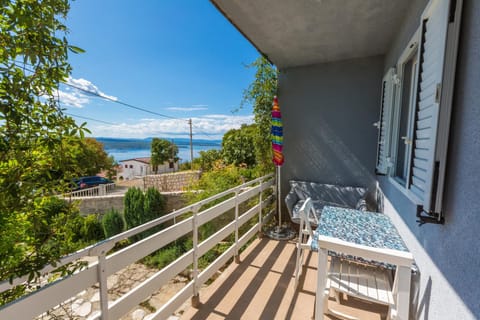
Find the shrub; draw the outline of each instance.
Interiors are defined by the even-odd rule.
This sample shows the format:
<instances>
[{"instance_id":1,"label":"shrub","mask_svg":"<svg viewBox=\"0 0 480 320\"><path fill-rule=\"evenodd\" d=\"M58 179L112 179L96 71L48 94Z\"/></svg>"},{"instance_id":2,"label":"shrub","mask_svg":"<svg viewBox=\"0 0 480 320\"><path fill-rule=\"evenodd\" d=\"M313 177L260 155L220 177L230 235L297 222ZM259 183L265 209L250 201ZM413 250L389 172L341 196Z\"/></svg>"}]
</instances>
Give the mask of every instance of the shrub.
<instances>
[{"instance_id":1,"label":"shrub","mask_svg":"<svg viewBox=\"0 0 480 320\"><path fill-rule=\"evenodd\" d=\"M152 254L144 259L143 262L149 267L161 269L169 264L186 252L188 247L190 250L192 246L191 239L181 238L176 241L157 251Z\"/></svg>"},{"instance_id":2,"label":"shrub","mask_svg":"<svg viewBox=\"0 0 480 320\"><path fill-rule=\"evenodd\" d=\"M124 202L124 216L127 229L130 229L139 225L143 223L144 209L144 195L142 191L138 188L134 187L134 188L129 188L125 195Z\"/></svg>"},{"instance_id":3,"label":"shrub","mask_svg":"<svg viewBox=\"0 0 480 320\"><path fill-rule=\"evenodd\" d=\"M144 223L157 218L163 215L165 206L165 201L163 197L157 189L153 188L148 188L145 194L144 203L144 215L142 218L142 222Z\"/></svg>"},{"instance_id":4,"label":"shrub","mask_svg":"<svg viewBox=\"0 0 480 320\"><path fill-rule=\"evenodd\" d=\"M171 247L166 247L160 250L151 256L147 257L144 262L147 266L156 268L161 269L166 266L170 263L174 261L178 256L178 251L176 246L169 246Z\"/></svg>"},{"instance_id":5,"label":"shrub","mask_svg":"<svg viewBox=\"0 0 480 320\"><path fill-rule=\"evenodd\" d=\"M104 239L105 235L101 224L99 220L97 215L93 214L85 217L83 223L81 230L82 239L85 241L90 242L95 242Z\"/></svg>"},{"instance_id":6,"label":"shrub","mask_svg":"<svg viewBox=\"0 0 480 320\"><path fill-rule=\"evenodd\" d=\"M222 158L222 154L221 150L211 149L212 150L202 151L199 152L200 156L198 159L199 164L200 162L200 167L202 171L211 171L215 166L215 162L216 162Z\"/></svg>"},{"instance_id":7,"label":"shrub","mask_svg":"<svg viewBox=\"0 0 480 320\"><path fill-rule=\"evenodd\" d=\"M102 224L105 236L106 237L108 238L120 233L124 230L124 223L122 215L116 210L112 209L106 213L103 217L102 220Z\"/></svg>"}]
</instances>

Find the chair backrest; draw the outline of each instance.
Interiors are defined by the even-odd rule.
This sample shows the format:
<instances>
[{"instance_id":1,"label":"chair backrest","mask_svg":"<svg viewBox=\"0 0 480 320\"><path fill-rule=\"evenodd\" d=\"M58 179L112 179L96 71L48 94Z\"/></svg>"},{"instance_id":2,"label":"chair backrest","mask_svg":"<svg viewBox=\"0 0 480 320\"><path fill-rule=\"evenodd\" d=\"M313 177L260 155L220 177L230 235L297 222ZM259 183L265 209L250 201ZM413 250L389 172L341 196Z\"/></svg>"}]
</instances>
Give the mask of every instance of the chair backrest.
<instances>
[{"instance_id":1,"label":"chair backrest","mask_svg":"<svg viewBox=\"0 0 480 320\"><path fill-rule=\"evenodd\" d=\"M310 221L309 216L313 216L316 223L318 226L318 221L314 211L312 200L309 196L303 204L299 211L300 218L301 220L301 227L303 227L302 224L305 223L305 227L308 231L310 237L313 238L313 230Z\"/></svg>"}]
</instances>

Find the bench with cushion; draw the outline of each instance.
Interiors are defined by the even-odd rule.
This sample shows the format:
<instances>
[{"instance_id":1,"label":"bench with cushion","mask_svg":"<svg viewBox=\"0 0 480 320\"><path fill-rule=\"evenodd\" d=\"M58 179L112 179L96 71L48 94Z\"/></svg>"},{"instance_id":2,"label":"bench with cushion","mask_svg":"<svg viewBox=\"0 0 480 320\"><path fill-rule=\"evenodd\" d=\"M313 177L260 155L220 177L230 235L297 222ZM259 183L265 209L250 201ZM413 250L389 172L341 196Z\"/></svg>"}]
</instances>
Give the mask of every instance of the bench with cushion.
<instances>
[{"instance_id":1,"label":"bench with cushion","mask_svg":"<svg viewBox=\"0 0 480 320\"><path fill-rule=\"evenodd\" d=\"M328 206L343 207L366 211L367 209L367 204L365 199L367 194L367 189L362 187L341 186L307 181L300 181L290 180L290 191L285 198L285 202L293 223L300 224L300 218L299 211L307 198L311 198L313 207L312 213L309 217L310 224L317 225L322 211L323 207Z\"/></svg>"}]
</instances>

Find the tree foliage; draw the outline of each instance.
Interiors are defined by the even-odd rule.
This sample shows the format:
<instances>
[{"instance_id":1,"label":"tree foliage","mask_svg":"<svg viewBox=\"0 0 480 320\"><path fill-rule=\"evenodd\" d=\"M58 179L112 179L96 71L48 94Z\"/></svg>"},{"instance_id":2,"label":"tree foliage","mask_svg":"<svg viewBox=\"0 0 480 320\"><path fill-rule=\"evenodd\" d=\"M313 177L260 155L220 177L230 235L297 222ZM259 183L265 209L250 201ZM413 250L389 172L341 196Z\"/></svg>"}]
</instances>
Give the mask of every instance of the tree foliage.
<instances>
[{"instance_id":1,"label":"tree foliage","mask_svg":"<svg viewBox=\"0 0 480 320\"><path fill-rule=\"evenodd\" d=\"M144 215L143 222L147 222L151 220L155 219L163 215L166 203L164 198L157 189L153 188L148 188L145 193L144 204Z\"/></svg>"},{"instance_id":2,"label":"tree foliage","mask_svg":"<svg viewBox=\"0 0 480 320\"><path fill-rule=\"evenodd\" d=\"M107 152L105 151L102 143L97 141L95 138L84 138L79 141L75 159L76 163L74 167L79 170L78 175L81 176L92 176L102 171L107 171L107 175L111 178L113 174L113 169L115 162L112 156L108 156Z\"/></svg>"},{"instance_id":3,"label":"tree foliage","mask_svg":"<svg viewBox=\"0 0 480 320\"><path fill-rule=\"evenodd\" d=\"M159 138L153 138L151 144L151 164L156 174L158 171L158 166L163 164L168 161L174 161L174 162L178 160L178 146L172 142L168 140Z\"/></svg>"},{"instance_id":4,"label":"tree foliage","mask_svg":"<svg viewBox=\"0 0 480 320\"><path fill-rule=\"evenodd\" d=\"M261 174L267 173L273 170L271 143L271 111L274 96L277 94L278 76L278 71L263 55L247 67L256 68L255 79L243 93L242 105L250 102L253 106L254 119L257 126L257 133L255 136L255 152L257 164Z\"/></svg>"},{"instance_id":5,"label":"tree foliage","mask_svg":"<svg viewBox=\"0 0 480 320\"><path fill-rule=\"evenodd\" d=\"M124 216L126 224L127 229L130 229L139 225L143 223L144 209L144 195L142 191L138 188L134 187L135 188L129 188L125 194L124 201Z\"/></svg>"},{"instance_id":6,"label":"tree foliage","mask_svg":"<svg viewBox=\"0 0 480 320\"><path fill-rule=\"evenodd\" d=\"M130 188L125 195L124 200L124 216L127 228L128 229L138 226L161 216L164 214L165 200L158 190L154 188L148 188L145 194L138 188ZM157 227L146 231L134 237L133 240L138 240L158 231L162 227Z\"/></svg>"},{"instance_id":7,"label":"tree foliage","mask_svg":"<svg viewBox=\"0 0 480 320\"><path fill-rule=\"evenodd\" d=\"M64 23L69 7L68 0L46 0L42 1L14 0L0 2L0 189L3 193L0 202L0 279L9 279L29 273L33 278L37 270L45 264L54 262L69 250L68 241L61 238L69 239L73 234L66 227L71 216L71 206L53 216L47 209L51 207L51 196L61 191L65 186L60 182L70 180L75 174L70 165L73 155L66 145L77 143L85 130L84 125L78 127L72 119L63 114L58 102L58 85L69 75L71 68L67 61L69 52L82 52L79 48L70 45L65 37L67 29Z\"/></svg>"},{"instance_id":8,"label":"tree foliage","mask_svg":"<svg viewBox=\"0 0 480 320\"><path fill-rule=\"evenodd\" d=\"M223 159L222 158L222 152L221 150L213 149L209 149L211 150L201 151L199 153L199 157L195 159L194 164L195 166L195 160L199 163L198 164L201 170L204 171L209 171L213 169L218 161ZM186 167L190 169L190 166Z\"/></svg>"},{"instance_id":9,"label":"tree foliage","mask_svg":"<svg viewBox=\"0 0 480 320\"><path fill-rule=\"evenodd\" d=\"M117 210L113 209L109 211L103 216L102 221L102 226L104 231L105 237L107 237L108 238L120 233L124 230L124 222L122 216Z\"/></svg>"},{"instance_id":10,"label":"tree foliage","mask_svg":"<svg viewBox=\"0 0 480 320\"><path fill-rule=\"evenodd\" d=\"M253 176L253 171L250 169L242 168L232 165L224 165L224 166L215 168L215 170L204 172L198 181L197 181L190 186L192 190L202 190L202 192L195 192L188 195L190 204L207 198L233 187L241 184L246 181L250 180Z\"/></svg>"},{"instance_id":11,"label":"tree foliage","mask_svg":"<svg viewBox=\"0 0 480 320\"><path fill-rule=\"evenodd\" d=\"M238 129L232 129L225 133L222 140L222 153L226 164L243 165L250 167L253 167L256 163L255 144L255 140L257 132L257 125L248 125L244 124Z\"/></svg>"}]
</instances>

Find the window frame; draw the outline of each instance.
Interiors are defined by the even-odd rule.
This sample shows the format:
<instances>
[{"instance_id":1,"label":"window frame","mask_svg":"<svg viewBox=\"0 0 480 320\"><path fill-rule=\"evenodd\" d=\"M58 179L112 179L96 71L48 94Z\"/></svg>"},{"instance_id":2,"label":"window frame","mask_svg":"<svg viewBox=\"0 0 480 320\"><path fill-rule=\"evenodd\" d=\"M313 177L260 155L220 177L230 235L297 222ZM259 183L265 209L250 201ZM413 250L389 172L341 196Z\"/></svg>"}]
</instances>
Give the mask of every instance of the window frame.
<instances>
[{"instance_id":1,"label":"window frame","mask_svg":"<svg viewBox=\"0 0 480 320\"><path fill-rule=\"evenodd\" d=\"M382 86L380 104L380 116L378 122L374 123L374 125L378 130L376 165L376 174L381 175L388 175L391 161L390 149L391 140L392 136L391 132L392 128L392 122L393 116L392 116L395 91L394 78L395 72L396 72L394 67L388 69L382 80Z\"/></svg>"},{"instance_id":2,"label":"window frame","mask_svg":"<svg viewBox=\"0 0 480 320\"><path fill-rule=\"evenodd\" d=\"M413 193L409 190L412 152L412 144L415 115L415 107L417 100L418 78L420 55L419 44L421 27L418 27L408 43L397 61L395 78L394 83L394 97L391 115L392 117L390 135L390 170L388 170L388 175L390 182L394 185L410 198L415 204L421 204L421 200ZM404 153L405 168L404 169L406 177L404 181L399 179L396 170L398 155L398 148L400 141L400 121L402 105L403 84L404 66L412 59L416 59L415 66L412 71L411 77L414 83L410 83L411 90L409 96L409 100L407 120L407 138L406 149Z\"/></svg>"}]
</instances>

